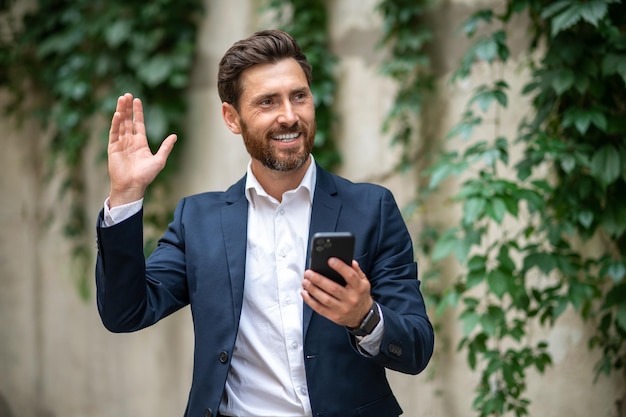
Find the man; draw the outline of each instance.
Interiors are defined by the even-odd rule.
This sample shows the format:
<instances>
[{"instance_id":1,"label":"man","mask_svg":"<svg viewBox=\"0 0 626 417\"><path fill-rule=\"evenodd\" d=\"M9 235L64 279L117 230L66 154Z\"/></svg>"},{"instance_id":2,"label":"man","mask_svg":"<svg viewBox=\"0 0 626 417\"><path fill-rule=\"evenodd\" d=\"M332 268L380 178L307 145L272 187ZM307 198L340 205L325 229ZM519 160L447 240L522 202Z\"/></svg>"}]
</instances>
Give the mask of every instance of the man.
<instances>
[{"instance_id":1,"label":"man","mask_svg":"<svg viewBox=\"0 0 626 417\"><path fill-rule=\"evenodd\" d=\"M177 137L169 135L154 156L147 146L141 101L128 94L120 97L112 120L108 151L111 191L98 220L99 249L96 270L98 308L105 327L114 332L131 332L148 326L187 305L191 306L195 335L194 375L185 416L398 416L402 411L387 382L385 368L416 375L425 368L433 352L433 333L419 288L411 240L391 193L378 185L352 183L317 167L311 154L315 133L314 103L310 89L311 67L294 39L283 31L262 31L232 45L219 64L218 83L223 118L230 131L241 135L251 158L245 177L224 192L210 192L182 199L173 219L153 254L145 261L142 250L142 200L144 192L163 167ZM346 280L345 287L307 268L310 236L319 231L348 231L356 235L355 259L350 266L333 257L328 264Z\"/></svg>"}]
</instances>

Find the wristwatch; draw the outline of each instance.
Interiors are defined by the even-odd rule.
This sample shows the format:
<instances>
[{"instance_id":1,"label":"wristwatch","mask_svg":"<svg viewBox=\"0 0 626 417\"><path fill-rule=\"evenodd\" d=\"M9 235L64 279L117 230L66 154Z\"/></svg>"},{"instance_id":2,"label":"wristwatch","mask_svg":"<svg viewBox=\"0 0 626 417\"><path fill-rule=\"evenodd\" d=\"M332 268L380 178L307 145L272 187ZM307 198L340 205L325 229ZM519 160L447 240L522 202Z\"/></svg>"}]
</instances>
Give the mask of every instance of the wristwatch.
<instances>
[{"instance_id":1,"label":"wristwatch","mask_svg":"<svg viewBox=\"0 0 626 417\"><path fill-rule=\"evenodd\" d=\"M361 323L359 327L355 328L346 327L351 334L355 336L365 336L370 335L380 321L380 317L377 303L374 301L372 306Z\"/></svg>"}]
</instances>

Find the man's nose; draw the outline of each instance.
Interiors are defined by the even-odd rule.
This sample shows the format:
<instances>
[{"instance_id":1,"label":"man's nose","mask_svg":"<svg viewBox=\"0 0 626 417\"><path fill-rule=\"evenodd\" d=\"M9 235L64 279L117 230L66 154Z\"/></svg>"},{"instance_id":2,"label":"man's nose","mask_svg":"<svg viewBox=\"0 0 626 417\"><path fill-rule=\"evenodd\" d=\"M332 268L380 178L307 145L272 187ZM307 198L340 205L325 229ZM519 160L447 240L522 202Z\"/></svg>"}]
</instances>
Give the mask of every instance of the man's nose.
<instances>
[{"instance_id":1,"label":"man's nose","mask_svg":"<svg viewBox=\"0 0 626 417\"><path fill-rule=\"evenodd\" d=\"M291 126L298 121L298 116L294 108L291 103L288 102L281 106L280 115L279 113L277 120L281 125Z\"/></svg>"}]
</instances>

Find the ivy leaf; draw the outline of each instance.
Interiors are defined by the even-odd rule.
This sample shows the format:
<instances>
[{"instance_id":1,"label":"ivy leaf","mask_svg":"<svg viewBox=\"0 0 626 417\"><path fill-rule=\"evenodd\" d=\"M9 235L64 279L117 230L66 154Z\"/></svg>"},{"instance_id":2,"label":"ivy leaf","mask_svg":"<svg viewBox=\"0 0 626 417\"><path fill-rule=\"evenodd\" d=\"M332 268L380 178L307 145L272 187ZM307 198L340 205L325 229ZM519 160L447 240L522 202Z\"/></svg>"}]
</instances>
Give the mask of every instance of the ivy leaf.
<instances>
[{"instance_id":1,"label":"ivy leaf","mask_svg":"<svg viewBox=\"0 0 626 417\"><path fill-rule=\"evenodd\" d=\"M459 317L463 324L463 335L468 336L480 321L480 317L475 310L465 310Z\"/></svg>"},{"instance_id":2,"label":"ivy leaf","mask_svg":"<svg viewBox=\"0 0 626 417\"><path fill-rule=\"evenodd\" d=\"M532 253L525 257L523 263L523 270L528 271L534 267L539 268L544 274L548 275L557 266L555 258L550 254L542 252L535 252L537 253Z\"/></svg>"},{"instance_id":3,"label":"ivy leaf","mask_svg":"<svg viewBox=\"0 0 626 417\"><path fill-rule=\"evenodd\" d=\"M591 160L591 172L593 176L599 179L602 184L607 185L615 181L622 173L623 165L619 154L616 148L609 144L602 147L595 152Z\"/></svg>"},{"instance_id":4,"label":"ivy leaf","mask_svg":"<svg viewBox=\"0 0 626 417\"><path fill-rule=\"evenodd\" d=\"M584 227L588 229L591 225L593 222L594 216L593 212L592 212L588 210L584 210L579 213L578 218L579 221Z\"/></svg>"},{"instance_id":5,"label":"ivy leaf","mask_svg":"<svg viewBox=\"0 0 626 417\"><path fill-rule=\"evenodd\" d=\"M496 336L498 329L505 320L504 312L501 308L494 306L489 306L486 313L482 315L480 323L487 334L491 336Z\"/></svg>"},{"instance_id":6,"label":"ivy leaf","mask_svg":"<svg viewBox=\"0 0 626 417\"><path fill-rule=\"evenodd\" d=\"M561 11L570 4L570 0L563 0L556 2L544 8L541 14L541 17L545 19L552 17L555 14L560 12Z\"/></svg>"},{"instance_id":7,"label":"ivy leaf","mask_svg":"<svg viewBox=\"0 0 626 417\"><path fill-rule=\"evenodd\" d=\"M563 155L560 159L559 163L564 172L568 174L571 173L576 166L576 162L575 158L570 155Z\"/></svg>"},{"instance_id":8,"label":"ivy leaf","mask_svg":"<svg viewBox=\"0 0 626 417\"><path fill-rule=\"evenodd\" d=\"M438 305L435 313L438 317L442 315L447 308L455 309L457 305L460 297L460 294L454 289L447 292L443 297L441 301Z\"/></svg>"},{"instance_id":9,"label":"ivy leaf","mask_svg":"<svg viewBox=\"0 0 626 417\"><path fill-rule=\"evenodd\" d=\"M490 38L485 38L478 42L475 46L474 51L476 56L480 59L489 63L493 61L496 57L498 53L498 47L497 43L494 39Z\"/></svg>"},{"instance_id":10,"label":"ivy leaf","mask_svg":"<svg viewBox=\"0 0 626 417\"><path fill-rule=\"evenodd\" d=\"M132 24L130 20L121 20L117 20L105 29L104 33L104 37L108 46L114 49L116 48L129 38L132 30Z\"/></svg>"},{"instance_id":11,"label":"ivy leaf","mask_svg":"<svg viewBox=\"0 0 626 417\"><path fill-rule=\"evenodd\" d=\"M558 75L553 78L552 82L552 86L557 93L557 94L562 95L566 91L573 86L575 81L575 77L574 73L571 69L567 68L559 71Z\"/></svg>"},{"instance_id":12,"label":"ivy leaf","mask_svg":"<svg viewBox=\"0 0 626 417\"><path fill-rule=\"evenodd\" d=\"M607 272L610 275L614 282L618 283L621 282L626 274L626 265L622 262L614 262L609 265Z\"/></svg>"},{"instance_id":13,"label":"ivy leaf","mask_svg":"<svg viewBox=\"0 0 626 417\"><path fill-rule=\"evenodd\" d=\"M459 134L463 140L469 139L471 136L474 127L480 125L482 122L482 118L474 115L473 111L468 111L463 114L463 119L450 131L446 137L448 139L453 137Z\"/></svg>"},{"instance_id":14,"label":"ivy leaf","mask_svg":"<svg viewBox=\"0 0 626 417\"><path fill-rule=\"evenodd\" d=\"M495 198L490 199L487 204L485 208L486 214L498 223L501 223L506 212L506 204L502 199L498 197L493 197Z\"/></svg>"},{"instance_id":15,"label":"ivy leaf","mask_svg":"<svg viewBox=\"0 0 626 417\"><path fill-rule=\"evenodd\" d=\"M456 242L456 246L454 248L454 254L458 261L462 263L465 261L470 252L471 248L475 243L475 237L473 233L467 232L464 238L460 239Z\"/></svg>"},{"instance_id":16,"label":"ivy leaf","mask_svg":"<svg viewBox=\"0 0 626 417\"><path fill-rule=\"evenodd\" d=\"M483 271L484 273L486 262L486 258L485 256L475 255L468 261L467 266L470 271Z\"/></svg>"},{"instance_id":17,"label":"ivy leaf","mask_svg":"<svg viewBox=\"0 0 626 417\"><path fill-rule=\"evenodd\" d=\"M463 220L464 224L471 224L482 217L486 202L485 198L474 197L476 198L471 198L466 201L463 207Z\"/></svg>"},{"instance_id":18,"label":"ivy leaf","mask_svg":"<svg viewBox=\"0 0 626 417\"><path fill-rule=\"evenodd\" d=\"M429 188L434 189L443 181L447 178L452 175L457 175L464 171L467 166L467 162L459 162L457 163L447 161L435 167L431 175L429 184Z\"/></svg>"},{"instance_id":19,"label":"ivy leaf","mask_svg":"<svg viewBox=\"0 0 626 417\"><path fill-rule=\"evenodd\" d=\"M576 107L573 108L569 109L564 113L563 122L562 121L563 127L568 127L574 125L579 132L584 135L592 122L599 130L606 131L608 124L606 117L603 112L596 110L587 110Z\"/></svg>"},{"instance_id":20,"label":"ivy leaf","mask_svg":"<svg viewBox=\"0 0 626 417\"><path fill-rule=\"evenodd\" d=\"M491 104L494 100L498 101L503 107L507 107L507 97L505 93L499 90L492 90L482 89L475 94L469 102L468 105L469 106L476 102L479 106L482 111L485 112L488 110Z\"/></svg>"},{"instance_id":21,"label":"ivy leaf","mask_svg":"<svg viewBox=\"0 0 626 417\"><path fill-rule=\"evenodd\" d=\"M552 22L552 37L556 36L558 33L571 27L580 21L581 19L597 27L600 20L605 17L608 10L608 4L617 0L595 0L582 2L560 1L545 9L541 16L547 18L553 15Z\"/></svg>"},{"instance_id":22,"label":"ivy leaf","mask_svg":"<svg viewBox=\"0 0 626 417\"><path fill-rule=\"evenodd\" d=\"M597 0L579 4L580 12L583 19L594 26L598 27L598 22L606 15L608 8L608 3L615 2L610 0L609 1L603 0Z\"/></svg>"},{"instance_id":23,"label":"ivy leaf","mask_svg":"<svg viewBox=\"0 0 626 417\"><path fill-rule=\"evenodd\" d=\"M486 274L486 257L478 255L475 255L468 261L467 266L469 272L466 276L466 288L472 288L482 283L485 278Z\"/></svg>"},{"instance_id":24,"label":"ivy leaf","mask_svg":"<svg viewBox=\"0 0 626 417\"><path fill-rule=\"evenodd\" d=\"M518 204L519 202L517 196L513 196L505 195L506 196L502 196L502 198L505 204L506 208L506 209L512 216L516 217L518 216L519 208Z\"/></svg>"},{"instance_id":25,"label":"ivy leaf","mask_svg":"<svg viewBox=\"0 0 626 417\"><path fill-rule=\"evenodd\" d=\"M568 292L568 296L569 300L576 309L580 310L586 301L592 298L593 294L593 289L590 284L587 284L572 280L569 284Z\"/></svg>"},{"instance_id":26,"label":"ivy leaf","mask_svg":"<svg viewBox=\"0 0 626 417\"><path fill-rule=\"evenodd\" d=\"M462 29L469 38L474 35L480 23L483 22L490 23L493 15L493 11L489 9L484 10L480 10L472 15L463 25Z\"/></svg>"},{"instance_id":27,"label":"ivy leaf","mask_svg":"<svg viewBox=\"0 0 626 417\"><path fill-rule=\"evenodd\" d=\"M137 75L143 81L150 87L154 87L160 84L168 78L172 71L173 65L172 61L169 57L162 55L157 55L146 62L139 67Z\"/></svg>"},{"instance_id":28,"label":"ivy leaf","mask_svg":"<svg viewBox=\"0 0 626 417\"><path fill-rule=\"evenodd\" d=\"M553 37L557 35L560 32L569 28L577 23L581 18L580 14L574 5L572 5L560 13L553 18L551 22L552 24L552 31L551 33Z\"/></svg>"},{"instance_id":29,"label":"ivy leaf","mask_svg":"<svg viewBox=\"0 0 626 417\"><path fill-rule=\"evenodd\" d=\"M454 229L449 229L438 239L433 250L432 258L434 262L442 259L448 256L455 248L459 239L456 234L458 230Z\"/></svg>"},{"instance_id":30,"label":"ivy leaf","mask_svg":"<svg viewBox=\"0 0 626 417\"><path fill-rule=\"evenodd\" d=\"M497 259L500 264L499 269L508 274L511 275L515 269L515 264L511 258L509 254L509 246L501 246Z\"/></svg>"},{"instance_id":31,"label":"ivy leaf","mask_svg":"<svg viewBox=\"0 0 626 417\"><path fill-rule=\"evenodd\" d=\"M602 72L604 76L607 76L615 73L619 74L626 84L626 55L622 54L621 55L613 54L607 54L603 59L601 64L602 68Z\"/></svg>"},{"instance_id":32,"label":"ivy leaf","mask_svg":"<svg viewBox=\"0 0 626 417\"><path fill-rule=\"evenodd\" d=\"M488 274L487 281L490 291L494 293L501 300L503 296L507 291L508 287L508 280L511 279L511 276L498 268L493 270Z\"/></svg>"}]
</instances>

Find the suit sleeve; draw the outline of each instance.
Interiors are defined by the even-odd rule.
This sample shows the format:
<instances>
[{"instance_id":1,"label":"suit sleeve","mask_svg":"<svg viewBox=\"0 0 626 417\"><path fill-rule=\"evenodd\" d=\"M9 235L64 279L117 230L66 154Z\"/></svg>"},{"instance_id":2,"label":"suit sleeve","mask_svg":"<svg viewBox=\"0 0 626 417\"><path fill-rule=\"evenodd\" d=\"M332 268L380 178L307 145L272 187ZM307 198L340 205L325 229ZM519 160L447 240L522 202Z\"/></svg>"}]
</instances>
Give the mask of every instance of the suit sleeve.
<instances>
[{"instance_id":1,"label":"suit sleeve","mask_svg":"<svg viewBox=\"0 0 626 417\"><path fill-rule=\"evenodd\" d=\"M378 237L370 248L373 252L367 273L372 285L372 296L380 305L384 319L384 332L379 354L372 358L386 367L403 373L416 374L424 370L432 355L434 347L434 332L426 311L424 300L420 287L411 239L403 219L391 193L387 190L380 202L380 213Z\"/></svg>"},{"instance_id":2,"label":"suit sleeve","mask_svg":"<svg viewBox=\"0 0 626 417\"><path fill-rule=\"evenodd\" d=\"M165 234L159 242L157 248L146 263L143 250L143 210L114 226L102 227L103 213L101 212L97 223L98 251L96 265L96 285L98 310L104 326L112 332L131 332L151 325L188 304L188 297L185 267L184 231L180 222L184 201L177 208L173 220Z\"/></svg>"}]
</instances>

